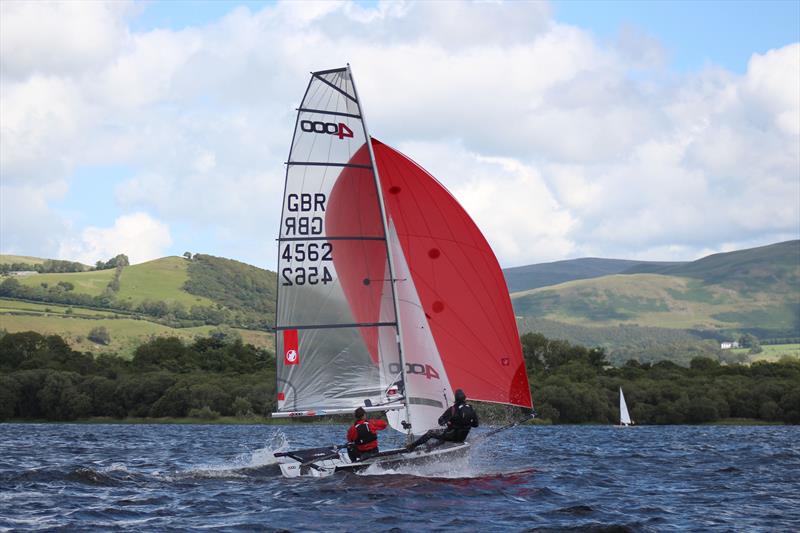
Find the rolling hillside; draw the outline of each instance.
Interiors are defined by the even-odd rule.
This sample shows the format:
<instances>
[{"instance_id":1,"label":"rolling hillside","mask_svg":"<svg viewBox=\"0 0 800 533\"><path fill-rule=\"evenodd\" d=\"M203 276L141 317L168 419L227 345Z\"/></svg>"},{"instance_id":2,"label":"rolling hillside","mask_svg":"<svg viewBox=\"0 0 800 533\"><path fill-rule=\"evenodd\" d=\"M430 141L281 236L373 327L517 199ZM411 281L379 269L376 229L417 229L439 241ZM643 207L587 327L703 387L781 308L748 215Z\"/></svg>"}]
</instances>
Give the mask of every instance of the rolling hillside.
<instances>
[{"instance_id":1,"label":"rolling hillside","mask_svg":"<svg viewBox=\"0 0 800 533\"><path fill-rule=\"evenodd\" d=\"M12 264L19 263L35 265L44 263L45 259L27 256L10 255L6 254L0 254L0 264Z\"/></svg>"},{"instance_id":2,"label":"rolling hillside","mask_svg":"<svg viewBox=\"0 0 800 533\"><path fill-rule=\"evenodd\" d=\"M174 335L188 340L199 335L207 335L221 327L231 328L247 342L271 349L273 341L270 327L274 320L274 293L276 282L274 273L235 261L198 254L190 260L180 257L166 257L136 265L112 269L82 272L36 274L0 277L0 329L12 332L31 330L62 335L74 348L97 353L111 351L128 354L139 344L152 336ZM87 339L89 332L99 326L105 327L112 339L108 345L97 344ZM17 263L17 256L0 256L0 261ZM31 264L41 264L46 260L35 258L25 258Z\"/></svg>"},{"instance_id":3,"label":"rolling hillside","mask_svg":"<svg viewBox=\"0 0 800 533\"><path fill-rule=\"evenodd\" d=\"M685 363L694 354L721 356L718 340L733 340L748 332L763 341L800 338L800 240L710 256L687 263L646 262L589 258L520 267L504 271L511 287L524 288L511 294L521 333L531 331L585 345L605 347L617 364L635 356L643 360L674 359ZM0 329L61 334L80 350L96 352L115 349L127 354L137 343L152 336L175 335L186 339L220 328L233 328L246 340L272 350L276 281L275 273L236 261L197 253L192 258L167 257L141 264L105 270L19 276L0 276ZM112 337L109 345L98 345L86 339L89 332L102 324ZM0 262L18 262L19 257L0 256ZM44 259L24 258L30 264L44 264Z\"/></svg>"},{"instance_id":4,"label":"rolling hillside","mask_svg":"<svg viewBox=\"0 0 800 533\"><path fill-rule=\"evenodd\" d=\"M800 241L791 241L763 247L709 256L689 263L666 265L637 265L617 274L563 283L547 287L512 293L512 301L517 316L585 327L642 326L690 331L702 337L733 338L737 333L750 332L762 338L777 337L800 337ZM656 269L659 273L638 273Z\"/></svg>"},{"instance_id":5,"label":"rolling hillside","mask_svg":"<svg viewBox=\"0 0 800 533\"><path fill-rule=\"evenodd\" d=\"M624 274L647 273L654 273L672 276L695 278L701 280L706 284L724 285L744 292L759 291L778 293L788 290L797 290L797 283L800 276L800 239L755 248L725 253L715 254L688 263L666 264L651 270L648 265L637 265L626 270Z\"/></svg>"},{"instance_id":6,"label":"rolling hillside","mask_svg":"<svg viewBox=\"0 0 800 533\"><path fill-rule=\"evenodd\" d=\"M589 279L631 271L660 271L665 268L682 265L684 263L668 262L647 262L632 260L592 258L578 258L580 259L567 260L508 268L503 270L510 293L544 287L581 279Z\"/></svg>"}]
</instances>

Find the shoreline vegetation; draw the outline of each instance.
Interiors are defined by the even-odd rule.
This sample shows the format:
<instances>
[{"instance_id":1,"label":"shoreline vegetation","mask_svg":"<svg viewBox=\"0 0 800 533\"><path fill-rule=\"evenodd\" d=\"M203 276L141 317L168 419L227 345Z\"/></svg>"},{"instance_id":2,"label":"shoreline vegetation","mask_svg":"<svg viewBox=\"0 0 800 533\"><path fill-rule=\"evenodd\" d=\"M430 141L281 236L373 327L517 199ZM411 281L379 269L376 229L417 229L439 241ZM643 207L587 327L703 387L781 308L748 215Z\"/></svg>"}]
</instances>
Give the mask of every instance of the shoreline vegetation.
<instances>
[{"instance_id":1,"label":"shoreline vegetation","mask_svg":"<svg viewBox=\"0 0 800 533\"><path fill-rule=\"evenodd\" d=\"M150 418L146 417L132 418L93 417L68 421L56 421L44 419L21 419L7 420L0 423L29 424L61 424L92 425L261 425L268 426L291 425L348 425L350 421L319 418L305 420L293 419L277 419L265 417L247 417L222 416L214 419L205 419L185 417L171 418ZM790 425L779 421L769 421L745 418L731 418L697 424L674 424L678 425L711 426L773 426ZM551 420L538 418L525 422L521 425L538 425L547 426L554 425ZM595 422L585 423L563 423L557 425L600 426L607 426L611 427L615 425ZM656 427L659 425L636 424L636 427Z\"/></svg>"},{"instance_id":2,"label":"shoreline vegetation","mask_svg":"<svg viewBox=\"0 0 800 533\"><path fill-rule=\"evenodd\" d=\"M0 421L161 424L338 424L351 422L347 416L324 419L269 419L276 406L276 364L273 352L247 344L234 332L219 330L206 337L199 337L190 342L174 337L154 337L137 346L130 360L109 352L98 355L76 351L59 335L45 336L35 332L7 333L0 331ZM652 363L632 359L620 366L610 366L604 348L588 348L530 333L522 336L521 343L539 423L613 425L619 421L618 401L619 387L624 389L632 419L639 425L725 424L742 425L777 423L800 424L800 361L789 356L774 362L761 361L750 364L724 364L698 354L684 367L668 361ZM502 424L516 419L514 408L475 401L476 409L484 425Z\"/></svg>"}]
</instances>

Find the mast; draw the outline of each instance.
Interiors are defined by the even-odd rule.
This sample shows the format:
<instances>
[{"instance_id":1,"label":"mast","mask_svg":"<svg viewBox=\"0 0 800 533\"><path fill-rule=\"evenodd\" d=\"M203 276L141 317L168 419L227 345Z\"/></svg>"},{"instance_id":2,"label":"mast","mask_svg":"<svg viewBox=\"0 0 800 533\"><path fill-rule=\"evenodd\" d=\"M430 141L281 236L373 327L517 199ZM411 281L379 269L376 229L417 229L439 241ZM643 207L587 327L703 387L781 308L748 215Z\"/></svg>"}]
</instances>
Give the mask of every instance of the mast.
<instances>
[{"instance_id":1,"label":"mast","mask_svg":"<svg viewBox=\"0 0 800 533\"><path fill-rule=\"evenodd\" d=\"M390 285L392 292L392 298L396 320L396 335L401 375L403 382L403 399L408 424L407 435L411 438L413 424L411 418L411 412L409 404L408 382L406 378L406 366L404 360L401 323L399 304L396 293L395 286L396 280L394 276L395 269L391 247L389 240L389 230L381 183L365 115L360 100L352 73L348 62L346 67L348 75L352 83L360 115L373 172L381 216L384 230L389 271Z\"/></svg>"}]
</instances>

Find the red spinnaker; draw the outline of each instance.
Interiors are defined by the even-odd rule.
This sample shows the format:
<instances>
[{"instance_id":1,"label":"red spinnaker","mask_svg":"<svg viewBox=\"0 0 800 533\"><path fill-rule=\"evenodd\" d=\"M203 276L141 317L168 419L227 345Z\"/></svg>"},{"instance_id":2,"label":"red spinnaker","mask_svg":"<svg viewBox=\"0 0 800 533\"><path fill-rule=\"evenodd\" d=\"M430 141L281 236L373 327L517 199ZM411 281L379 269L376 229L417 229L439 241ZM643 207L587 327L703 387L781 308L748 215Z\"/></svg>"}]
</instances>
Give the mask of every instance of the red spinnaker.
<instances>
[{"instance_id":1,"label":"red spinnaker","mask_svg":"<svg viewBox=\"0 0 800 533\"><path fill-rule=\"evenodd\" d=\"M436 344L453 389L462 388L470 399L532 407L530 391L514 315L505 281L498 262L488 243L476 225L451 194L430 174L403 154L376 140L372 139L388 219L395 227ZM334 263L350 306L358 322L371 323L379 321L382 284L369 281L384 278L385 246L375 246L374 241L340 241L334 247ZM373 187L368 187L363 176L372 174L357 168L345 168L330 196L325 221L327 235L384 235L377 215L380 206ZM362 333L372 356L377 361L377 332L364 328ZM369 154L365 145L350 160L351 164L370 165Z\"/></svg>"}]
</instances>

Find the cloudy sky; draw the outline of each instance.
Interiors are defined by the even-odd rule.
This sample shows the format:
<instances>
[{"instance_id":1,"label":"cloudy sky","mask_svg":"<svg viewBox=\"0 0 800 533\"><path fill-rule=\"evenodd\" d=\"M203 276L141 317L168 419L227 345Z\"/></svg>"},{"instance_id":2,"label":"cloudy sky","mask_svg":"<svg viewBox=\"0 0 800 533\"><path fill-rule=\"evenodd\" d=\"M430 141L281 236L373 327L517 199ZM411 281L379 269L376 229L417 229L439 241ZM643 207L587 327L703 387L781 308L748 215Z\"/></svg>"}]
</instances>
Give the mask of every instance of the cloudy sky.
<instances>
[{"instance_id":1,"label":"cloudy sky","mask_svg":"<svg viewBox=\"0 0 800 533\"><path fill-rule=\"evenodd\" d=\"M0 251L4 253L76 260L89 264L125 252L136 263L186 251L208 253L274 269L284 171L295 115L311 71L351 64L373 135L409 155L446 185L482 228L504 267L587 256L687 261L711 253L800 238L800 2L644 2L243 2L0 2Z\"/></svg>"}]
</instances>

